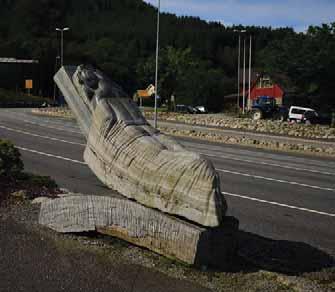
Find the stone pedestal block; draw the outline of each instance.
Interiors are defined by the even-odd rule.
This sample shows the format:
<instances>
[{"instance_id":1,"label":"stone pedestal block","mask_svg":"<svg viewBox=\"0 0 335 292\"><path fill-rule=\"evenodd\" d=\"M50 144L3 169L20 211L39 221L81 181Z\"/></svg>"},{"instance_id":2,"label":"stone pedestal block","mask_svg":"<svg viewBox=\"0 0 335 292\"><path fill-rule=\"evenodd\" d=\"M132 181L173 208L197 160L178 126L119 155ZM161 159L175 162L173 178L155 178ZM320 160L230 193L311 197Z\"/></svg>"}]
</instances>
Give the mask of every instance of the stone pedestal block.
<instances>
[{"instance_id":1,"label":"stone pedestal block","mask_svg":"<svg viewBox=\"0 0 335 292\"><path fill-rule=\"evenodd\" d=\"M227 216L221 227L211 228L205 228L168 215L156 210L151 209L129 200L110 197L77 195L42 202L40 214L39 223L61 233L70 233L96 231L101 233L118 237L139 246L145 247L170 258L179 260L188 264L200 266L223 266L228 265L236 249L236 240L234 236L239 224L236 219Z\"/></svg>"}]
</instances>

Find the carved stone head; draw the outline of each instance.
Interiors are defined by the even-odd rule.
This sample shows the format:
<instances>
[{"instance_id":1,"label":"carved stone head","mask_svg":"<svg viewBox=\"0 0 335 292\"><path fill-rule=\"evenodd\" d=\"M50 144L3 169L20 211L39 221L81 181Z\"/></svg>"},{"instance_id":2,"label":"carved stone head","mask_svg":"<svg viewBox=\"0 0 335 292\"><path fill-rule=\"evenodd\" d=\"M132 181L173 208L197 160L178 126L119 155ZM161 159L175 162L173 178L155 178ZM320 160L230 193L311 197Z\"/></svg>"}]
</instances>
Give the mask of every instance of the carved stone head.
<instances>
[{"instance_id":1,"label":"carved stone head","mask_svg":"<svg viewBox=\"0 0 335 292\"><path fill-rule=\"evenodd\" d=\"M109 98L118 97L120 98L128 96L122 88L114 82L105 74L101 71L91 65L79 65L73 77L73 81L77 89L80 93L85 95L88 101L92 103L93 108L99 100L103 98Z\"/></svg>"}]
</instances>

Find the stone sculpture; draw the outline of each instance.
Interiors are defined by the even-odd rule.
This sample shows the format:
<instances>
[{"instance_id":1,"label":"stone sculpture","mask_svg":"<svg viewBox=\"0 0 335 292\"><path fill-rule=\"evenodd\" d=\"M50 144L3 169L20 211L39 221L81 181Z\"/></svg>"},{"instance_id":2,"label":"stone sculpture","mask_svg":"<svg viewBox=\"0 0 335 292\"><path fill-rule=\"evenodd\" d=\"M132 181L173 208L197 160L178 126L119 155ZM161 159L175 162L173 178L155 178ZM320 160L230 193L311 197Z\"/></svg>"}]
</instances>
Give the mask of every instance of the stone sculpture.
<instances>
[{"instance_id":1,"label":"stone sculpture","mask_svg":"<svg viewBox=\"0 0 335 292\"><path fill-rule=\"evenodd\" d=\"M215 227L221 225L227 209L225 200L220 191L220 183L218 175L210 162L200 155L186 150L174 140L151 127L145 119L136 105L121 88L99 70L90 66L82 66L76 67L64 67L55 75L55 80L76 117L79 125L87 139L87 143L84 154L84 158L88 165L100 180L109 187L130 198L148 207L185 218L203 226Z\"/></svg>"}]
</instances>

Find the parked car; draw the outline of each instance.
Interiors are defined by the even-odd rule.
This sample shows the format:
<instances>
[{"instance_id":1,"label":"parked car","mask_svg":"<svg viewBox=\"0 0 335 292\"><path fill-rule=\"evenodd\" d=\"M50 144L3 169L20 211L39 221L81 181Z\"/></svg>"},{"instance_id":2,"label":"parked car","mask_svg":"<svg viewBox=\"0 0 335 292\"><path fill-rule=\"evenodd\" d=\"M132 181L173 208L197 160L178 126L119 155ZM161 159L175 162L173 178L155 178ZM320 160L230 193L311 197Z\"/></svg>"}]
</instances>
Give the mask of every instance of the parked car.
<instances>
[{"instance_id":1,"label":"parked car","mask_svg":"<svg viewBox=\"0 0 335 292\"><path fill-rule=\"evenodd\" d=\"M196 110L192 107L185 105L181 104L177 104L179 105L176 105L176 112L181 113L192 113L190 114L196 113Z\"/></svg>"},{"instance_id":2,"label":"parked car","mask_svg":"<svg viewBox=\"0 0 335 292\"><path fill-rule=\"evenodd\" d=\"M176 105L176 112L183 113L196 114L207 113L207 111L205 107L203 106L198 106L196 107L184 105Z\"/></svg>"},{"instance_id":3,"label":"parked car","mask_svg":"<svg viewBox=\"0 0 335 292\"><path fill-rule=\"evenodd\" d=\"M192 106L187 106L188 112L191 114L196 114L200 113L198 109L196 107Z\"/></svg>"},{"instance_id":4,"label":"parked car","mask_svg":"<svg viewBox=\"0 0 335 292\"><path fill-rule=\"evenodd\" d=\"M318 123L319 119L319 115L318 114L314 109L296 106L291 106L289 110L288 120L291 122L296 122L300 123L313 124Z\"/></svg>"},{"instance_id":5,"label":"parked car","mask_svg":"<svg viewBox=\"0 0 335 292\"><path fill-rule=\"evenodd\" d=\"M195 108L197 109L198 113L200 113L204 114L208 113L208 111L206 107L204 106L196 106Z\"/></svg>"}]
</instances>

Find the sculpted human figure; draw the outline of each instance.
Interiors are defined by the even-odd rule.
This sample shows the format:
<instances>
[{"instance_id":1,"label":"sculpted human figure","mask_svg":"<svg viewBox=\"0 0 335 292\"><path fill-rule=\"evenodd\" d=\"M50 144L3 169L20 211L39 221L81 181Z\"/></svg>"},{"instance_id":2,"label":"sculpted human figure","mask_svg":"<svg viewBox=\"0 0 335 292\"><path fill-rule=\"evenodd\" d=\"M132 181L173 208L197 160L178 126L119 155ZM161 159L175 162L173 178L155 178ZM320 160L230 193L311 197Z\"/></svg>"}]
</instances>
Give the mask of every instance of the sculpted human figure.
<instances>
[{"instance_id":1,"label":"sculpted human figure","mask_svg":"<svg viewBox=\"0 0 335 292\"><path fill-rule=\"evenodd\" d=\"M90 66L81 65L77 69L64 67L55 75L55 80L63 92L81 127L87 139L87 144L84 154L84 158L90 168L103 183L127 197L135 200L143 205L185 218L200 225L213 227L221 224L227 208L225 200L220 191L220 184L219 177L212 164L201 155L188 151L170 137L163 134L151 127L145 119L137 106L120 87L99 70ZM67 82L65 76L69 76L73 83L66 86L62 83Z\"/></svg>"}]
</instances>

